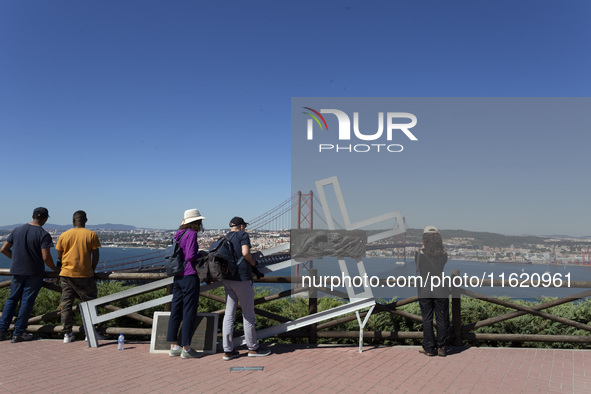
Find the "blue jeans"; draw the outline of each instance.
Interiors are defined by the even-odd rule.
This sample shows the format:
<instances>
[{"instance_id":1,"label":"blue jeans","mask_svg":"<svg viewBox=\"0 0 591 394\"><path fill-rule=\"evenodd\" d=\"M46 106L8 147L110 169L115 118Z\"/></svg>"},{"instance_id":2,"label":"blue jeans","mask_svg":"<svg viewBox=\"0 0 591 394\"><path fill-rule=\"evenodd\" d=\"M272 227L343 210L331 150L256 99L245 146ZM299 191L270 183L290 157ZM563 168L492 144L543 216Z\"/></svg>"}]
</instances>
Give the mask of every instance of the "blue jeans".
<instances>
[{"instance_id":1,"label":"blue jeans","mask_svg":"<svg viewBox=\"0 0 591 394\"><path fill-rule=\"evenodd\" d=\"M0 331L7 332L15 312L18 303L20 300L20 307L13 334L15 336L19 336L24 333L28 325L28 320L33 309L34 303L43 283L43 276L19 275L14 275L11 284L11 293L5 304L0 321Z\"/></svg>"},{"instance_id":2,"label":"blue jeans","mask_svg":"<svg viewBox=\"0 0 591 394\"><path fill-rule=\"evenodd\" d=\"M197 275L182 276L174 277L173 286L173 298L171 304L171 312L168 326L167 337L167 342L176 342L182 346L190 346L192 338L196 328L198 306L199 302L200 282ZM178 332L182 322L180 341L178 339Z\"/></svg>"}]
</instances>

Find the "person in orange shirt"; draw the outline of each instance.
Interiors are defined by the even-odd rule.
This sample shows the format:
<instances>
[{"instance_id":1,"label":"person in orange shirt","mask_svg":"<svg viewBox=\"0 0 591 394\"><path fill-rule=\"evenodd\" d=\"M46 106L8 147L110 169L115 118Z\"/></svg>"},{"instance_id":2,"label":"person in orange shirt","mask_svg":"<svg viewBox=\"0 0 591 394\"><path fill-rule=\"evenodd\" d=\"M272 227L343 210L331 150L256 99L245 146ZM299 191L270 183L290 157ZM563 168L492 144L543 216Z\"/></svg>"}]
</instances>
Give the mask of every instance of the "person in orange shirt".
<instances>
[{"instance_id":1,"label":"person in orange shirt","mask_svg":"<svg viewBox=\"0 0 591 394\"><path fill-rule=\"evenodd\" d=\"M99 253L100 243L96 233L85 228L87 217L84 211L78 210L73 215L73 228L63 233L59 238L56 246L58 263L61 259L60 283L62 288L61 307L61 319L64 335L64 343L70 343L75 339L72 332L73 316L72 305L77 294L83 302L97 298L97 288L94 276L94 271L99 261Z\"/></svg>"}]
</instances>

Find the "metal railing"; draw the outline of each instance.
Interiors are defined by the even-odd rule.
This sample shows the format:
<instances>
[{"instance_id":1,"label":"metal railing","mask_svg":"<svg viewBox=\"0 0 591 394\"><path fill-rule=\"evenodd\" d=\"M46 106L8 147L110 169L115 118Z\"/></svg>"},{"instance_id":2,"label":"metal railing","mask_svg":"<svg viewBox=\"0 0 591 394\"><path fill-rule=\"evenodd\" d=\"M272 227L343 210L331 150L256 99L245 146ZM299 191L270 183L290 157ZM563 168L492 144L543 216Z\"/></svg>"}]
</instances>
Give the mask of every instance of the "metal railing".
<instances>
[{"instance_id":1,"label":"metal railing","mask_svg":"<svg viewBox=\"0 0 591 394\"><path fill-rule=\"evenodd\" d=\"M551 335L494 333L479 333L473 331L504 321L528 314L589 332L591 332L591 325L551 314L546 309L591 296L591 282L573 281L569 287L587 289L574 295L536 304L532 306L525 306L508 300L481 295L463 287L452 288L451 313L452 342L459 347L465 341L562 342L591 344L591 335ZM422 339L422 331L363 331L362 319L371 315L371 310L362 311L375 305L373 314L385 313L395 315L422 324L422 317L400 309L400 307L417 301L418 297L411 297L385 304L377 303L371 298L359 304L351 303L346 304L335 313L326 314L318 313L317 298L309 297L309 316L302 316L296 324L290 318L266 311L257 306L267 302L291 296L295 292L319 292L339 297L346 298L345 294L323 288L300 288L293 290L285 290L255 299L255 313L275 321L281 325L292 327L288 330L266 327L258 332L261 338L272 336L291 338L305 338L311 343L316 343L318 338L330 338L334 339L355 338L378 341L389 340ZM137 313L141 310L168 303L172 298L169 291L164 297L123 309L113 306L111 302L170 287L173 279L162 273L96 273L96 280L143 281L148 283L102 298L90 306L105 309L107 313L93 315L94 319L88 319L90 327L98 323L124 316L148 325L153 323L151 318ZM483 320L467 322L462 319L462 301L466 297L475 298L514 310L497 316L490 316ZM27 331L42 333L60 333L62 329L61 325L43 324L59 318L59 311L53 311L43 315L30 317ZM108 327L105 333L115 335L122 333L132 335L151 336L152 328L122 327ZM269 276L254 281L260 284L276 284L301 283L301 277ZM224 298L211 293L210 290L222 285L218 282L201 287L201 296L224 304ZM331 328L357 319L362 329L354 331L330 331ZM62 289L53 283L44 281L43 287L58 292ZM79 307L83 316L91 316L93 312L83 303ZM97 345L93 330L86 330L90 345ZM500 280L494 280L490 283L485 280L484 286L502 286L507 284ZM84 328L75 325L73 333L83 332ZM9 275L9 269L0 269L0 275ZM47 272L46 278L56 278L58 274ZM0 283L0 288L10 286L10 281ZM225 311L221 309L213 312L222 315ZM454 271L451 275L460 276L459 271ZM236 338L239 344L244 338Z\"/></svg>"}]
</instances>

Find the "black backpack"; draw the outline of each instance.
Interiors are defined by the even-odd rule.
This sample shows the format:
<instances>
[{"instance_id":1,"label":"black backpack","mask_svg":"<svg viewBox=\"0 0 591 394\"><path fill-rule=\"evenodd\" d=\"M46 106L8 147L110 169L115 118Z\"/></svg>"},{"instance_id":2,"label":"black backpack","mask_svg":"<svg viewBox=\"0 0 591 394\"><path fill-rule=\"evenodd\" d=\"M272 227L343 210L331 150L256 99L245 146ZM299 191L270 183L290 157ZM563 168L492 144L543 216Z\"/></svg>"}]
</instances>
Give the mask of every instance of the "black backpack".
<instances>
[{"instance_id":1,"label":"black backpack","mask_svg":"<svg viewBox=\"0 0 591 394\"><path fill-rule=\"evenodd\" d=\"M180 246L180 240L186 235L189 230L187 230L181 237L178 242L173 238L173 244L165 249L165 254L164 261L165 269L167 276L175 276L180 275L184 272L186 264L183 251Z\"/></svg>"},{"instance_id":2,"label":"black backpack","mask_svg":"<svg viewBox=\"0 0 591 394\"><path fill-rule=\"evenodd\" d=\"M242 254L240 252L240 258L235 251L232 243L230 239L234 235L230 235L230 238L225 236L221 237L216 241L211 244L207 258L208 278L202 278L200 273L200 279L207 281L210 279L213 281L221 281L224 279L233 279L238 271L238 264Z\"/></svg>"}]
</instances>

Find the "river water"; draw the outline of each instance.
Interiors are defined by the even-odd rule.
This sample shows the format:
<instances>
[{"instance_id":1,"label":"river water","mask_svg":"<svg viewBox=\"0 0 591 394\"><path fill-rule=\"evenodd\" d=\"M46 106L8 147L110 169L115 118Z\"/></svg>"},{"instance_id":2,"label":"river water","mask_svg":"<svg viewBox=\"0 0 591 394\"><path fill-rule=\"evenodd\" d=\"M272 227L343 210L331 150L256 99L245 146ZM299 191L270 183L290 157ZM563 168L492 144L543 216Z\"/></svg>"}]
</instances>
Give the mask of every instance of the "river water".
<instances>
[{"instance_id":1,"label":"river water","mask_svg":"<svg viewBox=\"0 0 591 394\"><path fill-rule=\"evenodd\" d=\"M587 289L569 287L565 288L544 287L552 282L567 284L574 281L591 281L591 266L496 263L489 263L477 261L457 260L450 260L445 266L444 273L447 277L451 277L451 271L457 270L462 277L466 276L473 285L467 289L486 296L502 296L517 299L536 299L540 297L564 297L573 295ZM405 298L416 295L417 291L415 287L403 287L384 285L377 285L377 279L385 280L390 276L398 278L409 278L416 275L416 268L414 260L408 259L405 264L396 264L392 258L366 258L363 263L368 279L374 297L384 299L399 298ZM338 279L343 280L343 275L336 258L329 257L313 261L314 268L318 269L318 276L329 276L327 288L332 283L337 285ZM357 284L361 283L362 277L355 261L345 259L349 277L357 277ZM482 279L513 279L503 287L479 286ZM523 287L519 282L526 279L532 280L532 284L528 287ZM376 279L373 283L369 278L373 275ZM344 291L343 286L338 289Z\"/></svg>"},{"instance_id":2,"label":"river water","mask_svg":"<svg viewBox=\"0 0 591 394\"><path fill-rule=\"evenodd\" d=\"M127 268L133 268L141 266L146 266L151 264L162 265L164 250L158 249L136 248L102 247L99 249L100 253L99 265L97 267L97 271L101 272ZM0 268L10 268L11 260L2 254L0 254ZM56 250L53 247L50 251L55 262L57 259ZM7 280L7 277L0 277L0 279Z\"/></svg>"},{"instance_id":3,"label":"river water","mask_svg":"<svg viewBox=\"0 0 591 394\"><path fill-rule=\"evenodd\" d=\"M568 283L568 281L591 281L591 266L498 263L461 260L449 260L445 267L444 273L450 277L452 270L456 270L472 279L472 283L476 284L477 279L501 279L504 274L506 280L513 274L515 286L507 285L503 287L473 287L469 290L488 296L502 296L521 299L535 299L541 297L563 297L575 294L586 289L544 287L545 279L552 279L558 282ZM100 260L97 271L111 271L124 268L135 268L141 266L162 265L163 250L140 248L112 248L102 247L100 251ZM386 279L390 276L407 278L416 275L415 262L408 258L406 264L396 264L392 258L366 258L363 262L368 278L373 276L379 279ZM374 297L383 299L404 298L416 295L416 287L400 287L376 286L371 288ZM318 271L318 275L329 277L328 287L335 281L332 277L342 278L342 273L336 258L329 257L313 261L313 265ZM350 277L361 276L354 260L345 259ZM520 287L517 283L517 279L528 279L540 280L538 286ZM0 254L0 268L9 268L11 260ZM291 270L287 268L268 275L290 275ZM276 289L285 289L287 285L272 285ZM8 280L10 277L0 277L0 281ZM336 286L337 290L344 291L343 286ZM52 256L56 259L55 250L52 248ZM256 287L268 287L269 285L260 284Z\"/></svg>"}]
</instances>

